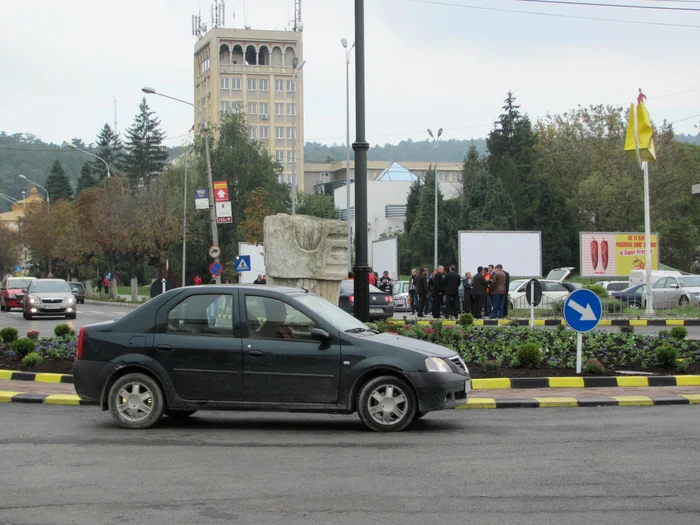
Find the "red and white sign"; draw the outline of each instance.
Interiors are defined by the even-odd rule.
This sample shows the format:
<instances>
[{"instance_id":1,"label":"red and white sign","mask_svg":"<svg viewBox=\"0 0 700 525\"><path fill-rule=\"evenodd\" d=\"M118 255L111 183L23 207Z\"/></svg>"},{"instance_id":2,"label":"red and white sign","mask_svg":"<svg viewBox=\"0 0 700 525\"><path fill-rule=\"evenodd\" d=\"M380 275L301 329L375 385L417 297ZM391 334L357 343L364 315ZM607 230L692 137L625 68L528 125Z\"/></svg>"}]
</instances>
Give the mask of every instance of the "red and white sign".
<instances>
[{"instance_id":1,"label":"red and white sign","mask_svg":"<svg viewBox=\"0 0 700 525\"><path fill-rule=\"evenodd\" d=\"M214 183L214 194L216 202L222 202L229 201L229 194L227 185L227 181L219 181Z\"/></svg>"},{"instance_id":2,"label":"red and white sign","mask_svg":"<svg viewBox=\"0 0 700 525\"><path fill-rule=\"evenodd\" d=\"M216 202L215 204L217 223L232 223L232 212L231 203L228 201L224 202Z\"/></svg>"}]
</instances>

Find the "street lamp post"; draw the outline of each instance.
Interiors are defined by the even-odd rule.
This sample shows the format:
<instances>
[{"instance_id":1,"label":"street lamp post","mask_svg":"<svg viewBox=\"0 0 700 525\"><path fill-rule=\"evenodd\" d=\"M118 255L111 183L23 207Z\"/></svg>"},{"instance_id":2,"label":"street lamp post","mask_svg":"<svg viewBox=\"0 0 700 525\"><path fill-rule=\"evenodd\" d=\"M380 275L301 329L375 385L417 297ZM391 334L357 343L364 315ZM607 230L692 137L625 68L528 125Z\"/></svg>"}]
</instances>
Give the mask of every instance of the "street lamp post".
<instances>
[{"instance_id":1,"label":"street lamp post","mask_svg":"<svg viewBox=\"0 0 700 525\"><path fill-rule=\"evenodd\" d=\"M427 130L432 139L433 137L435 154L435 169L434 174L435 184L434 193L435 191L434 214L434 268L438 268L438 147L439 139L444 129L440 128L437 132L437 137L435 137L430 129Z\"/></svg>"},{"instance_id":2,"label":"street lamp post","mask_svg":"<svg viewBox=\"0 0 700 525\"><path fill-rule=\"evenodd\" d=\"M102 158L94 154L82 149L71 143L67 143L66 145L70 148L81 152L85 154L93 157L101 161L105 164L107 171L107 178L111 178L111 175L108 163Z\"/></svg>"},{"instance_id":3,"label":"street lamp post","mask_svg":"<svg viewBox=\"0 0 700 525\"><path fill-rule=\"evenodd\" d=\"M189 105L196 109L200 114L204 131L205 145L205 154L206 158L208 182L210 199L210 213L212 241L213 245L219 246L218 235L218 231L215 208L212 204L211 200L214 195L213 182L213 178L211 166L209 136L207 130L207 122L204 114L198 106L190 102L157 92L154 88L148 87L143 87L142 91L147 94L154 94ZM221 284L221 275L215 276L216 284ZM219 257L215 257L215 262L220 262Z\"/></svg>"},{"instance_id":4,"label":"street lamp post","mask_svg":"<svg viewBox=\"0 0 700 525\"><path fill-rule=\"evenodd\" d=\"M355 46L355 42L348 50L348 42L346 38L342 38L341 43L346 51L346 220L348 228L348 243L347 268L349 273L352 269L352 224L350 220L350 206L351 202L350 195L350 130L350 107L349 96L350 92L349 77L349 72L350 54Z\"/></svg>"},{"instance_id":5,"label":"street lamp post","mask_svg":"<svg viewBox=\"0 0 700 525\"><path fill-rule=\"evenodd\" d=\"M304 59L300 64L298 58L294 57L292 64L293 70L293 92L294 94L292 110L292 133L293 137L292 154L292 215L295 215L296 211L297 186L296 169L296 144L297 140L296 133L297 94L297 74L304 66L306 62Z\"/></svg>"},{"instance_id":6,"label":"street lamp post","mask_svg":"<svg viewBox=\"0 0 700 525\"><path fill-rule=\"evenodd\" d=\"M29 179L24 175L20 174L18 177L42 189L46 193L46 197L48 213L50 214L50 197L48 191L44 187L37 183ZM48 262L48 271L49 277L52 276L52 261L49 253ZM25 209L26 207L26 201L25 203Z\"/></svg>"},{"instance_id":7,"label":"street lamp post","mask_svg":"<svg viewBox=\"0 0 700 525\"><path fill-rule=\"evenodd\" d=\"M182 262L182 287L186 287L186 253L187 231L187 201L188 189L187 184L188 174L187 151L184 157L184 198L183 205L184 209L183 214L183 239Z\"/></svg>"}]
</instances>

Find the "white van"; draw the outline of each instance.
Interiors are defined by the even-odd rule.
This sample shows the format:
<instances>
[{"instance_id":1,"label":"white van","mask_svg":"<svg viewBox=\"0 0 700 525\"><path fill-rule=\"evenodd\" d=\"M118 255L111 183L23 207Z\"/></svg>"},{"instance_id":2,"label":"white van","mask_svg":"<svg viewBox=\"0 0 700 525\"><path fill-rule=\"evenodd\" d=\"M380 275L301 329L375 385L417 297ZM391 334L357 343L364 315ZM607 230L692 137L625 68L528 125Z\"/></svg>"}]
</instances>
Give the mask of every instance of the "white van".
<instances>
[{"instance_id":1,"label":"white van","mask_svg":"<svg viewBox=\"0 0 700 525\"><path fill-rule=\"evenodd\" d=\"M629 287L645 284L646 280L646 270L633 270L630 274L629 283ZM679 271L674 271L652 270L651 275L651 286L659 280L659 279L667 277L681 277L682 275Z\"/></svg>"}]
</instances>

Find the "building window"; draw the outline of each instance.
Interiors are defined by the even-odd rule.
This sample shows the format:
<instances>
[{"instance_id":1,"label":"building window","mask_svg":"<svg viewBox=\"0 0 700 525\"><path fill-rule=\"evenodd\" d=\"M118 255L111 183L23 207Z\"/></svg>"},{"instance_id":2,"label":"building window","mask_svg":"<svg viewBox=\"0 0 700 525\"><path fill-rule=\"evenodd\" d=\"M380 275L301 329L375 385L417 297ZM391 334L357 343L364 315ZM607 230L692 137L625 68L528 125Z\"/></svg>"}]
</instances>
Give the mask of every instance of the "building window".
<instances>
[{"instance_id":1,"label":"building window","mask_svg":"<svg viewBox=\"0 0 700 525\"><path fill-rule=\"evenodd\" d=\"M229 88L229 78L227 77L224 77L220 78L220 89L224 90L228 90Z\"/></svg>"},{"instance_id":2,"label":"building window","mask_svg":"<svg viewBox=\"0 0 700 525\"><path fill-rule=\"evenodd\" d=\"M284 115L284 104L282 103L275 103L275 115L280 116Z\"/></svg>"},{"instance_id":3,"label":"building window","mask_svg":"<svg viewBox=\"0 0 700 525\"><path fill-rule=\"evenodd\" d=\"M231 78L231 86L232 90L236 90L240 91L241 89L241 79L239 78Z\"/></svg>"},{"instance_id":4,"label":"building window","mask_svg":"<svg viewBox=\"0 0 700 525\"><path fill-rule=\"evenodd\" d=\"M275 91L279 92L283 92L284 90L284 80L275 80Z\"/></svg>"},{"instance_id":5,"label":"building window","mask_svg":"<svg viewBox=\"0 0 700 525\"><path fill-rule=\"evenodd\" d=\"M331 174L327 172L323 173L321 173L320 180L325 183L330 182L331 178Z\"/></svg>"},{"instance_id":6,"label":"building window","mask_svg":"<svg viewBox=\"0 0 700 525\"><path fill-rule=\"evenodd\" d=\"M265 126L261 126L259 129L260 133L260 138L263 139L268 139L269 137L269 127Z\"/></svg>"},{"instance_id":7,"label":"building window","mask_svg":"<svg viewBox=\"0 0 700 525\"><path fill-rule=\"evenodd\" d=\"M249 127L249 138L251 139L255 139L257 135L257 129L258 128L250 126L252 127Z\"/></svg>"},{"instance_id":8,"label":"building window","mask_svg":"<svg viewBox=\"0 0 700 525\"><path fill-rule=\"evenodd\" d=\"M287 114L288 116L292 116L296 114L295 109L295 104L289 103L287 105Z\"/></svg>"},{"instance_id":9,"label":"building window","mask_svg":"<svg viewBox=\"0 0 700 525\"><path fill-rule=\"evenodd\" d=\"M287 139L294 139L295 137L295 128L292 127L288 127L287 130Z\"/></svg>"},{"instance_id":10,"label":"building window","mask_svg":"<svg viewBox=\"0 0 700 525\"><path fill-rule=\"evenodd\" d=\"M221 101L220 104L220 111L222 114L226 114L228 112L229 108L229 103L226 101Z\"/></svg>"},{"instance_id":11,"label":"building window","mask_svg":"<svg viewBox=\"0 0 700 525\"><path fill-rule=\"evenodd\" d=\"M255 103L248 103L248 113L249 115L253 115L257 114L257 104Z\"/></svg>"},{"instance_id":12,"label":"building window","mask_svg":"<svg viewBox=\"0 0 700 525\"><path fill-rule=\"evenodd\" d=\"M295 91L295 87L294 82L293 80L287 80L286 83L286 91L289 92L293 92Z\"/></svg>"},{"instance_id":13,"label":"building window","mask_svg":"<svg viewBox=\"0 0 700 525\"><path fill-rule=\"evenodd\" d=\"M259 90L262 91L267 92L269 88L269 80L267 79L260 79L259 84Z\"/></svg>"},{"instance_id":14,"label":"building window","mask_svg":"<svg viewBox=\"0 0 700 525\"><path fill-rule=\"evenodd\" d=\"M275 135L276 139L284 139L284 127L279 127L279 126L275 128Z\"/></svg>"},{"instance_id":15,"label":"building window","mask_svg":"<svg viewBox=\"0 0 700 525\"><path fill-rule=\"evenodd\" d=\"M248 91L256 91L257 89L257 79L253 78L249 79L248 80Z\"/></svg>"},{"instance_id":16,"label":"building window","mask_svg":"<svg viewBox=\"0 0 700 525\"><path fill-rule=\"evenodd\" d=\"M277 150L276 153L276 158L277 162L281 163L284 162L285 156L285 152L281 150Z\"/></svg>"},{"instance_id":17,"label":"building window","mask_svg":"<svg viewBox=\"0 0 700 525\"><path fill-rule=\"evenodd\" d=\"M269 104L267 103L260 103L259 106L259 111L260 115L267 116L269 115Z\"/></svg>"},{"instance_id":18,"label":"building window","mask_svg":"<svg viewBox=\"0 0 700 525\"><path fill-rule=\"evenodd\" d=\"M288 151L286 152L287 156L287 162L289 163L296 162L296 151Z\"/></svg>"}]
</instances>

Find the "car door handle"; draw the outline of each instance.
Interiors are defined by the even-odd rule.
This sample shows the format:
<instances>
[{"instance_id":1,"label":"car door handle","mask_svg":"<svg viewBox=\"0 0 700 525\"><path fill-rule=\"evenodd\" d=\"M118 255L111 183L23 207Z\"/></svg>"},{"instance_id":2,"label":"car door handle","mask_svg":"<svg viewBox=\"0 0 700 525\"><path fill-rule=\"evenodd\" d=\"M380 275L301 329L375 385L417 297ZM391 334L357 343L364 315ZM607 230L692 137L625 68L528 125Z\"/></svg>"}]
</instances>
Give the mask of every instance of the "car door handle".
<instances>
[{"instance_id":1,"label":"car door handle","mask_svg":"<svg viewBox=\"0 0 700 525\"><path fill-rule=\"evenodd\" d=\"M248 355L252 357L260 357L264 355L264 354L262 351L258 350L250 350L249 352L248 350Z\"/></svg>"},{"instance_id":2,"label":"car door handle","mask_svg":"<svg viewBox=\"0 0 700 525\"><path fill-rule=\"evenodd\" d=\"M163 351L172 351L173 349L172 345L162 344L157 346L157 349Z\"/></svg>"}]
</instances>

